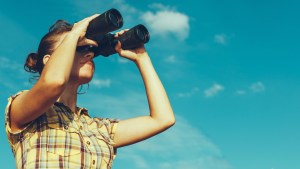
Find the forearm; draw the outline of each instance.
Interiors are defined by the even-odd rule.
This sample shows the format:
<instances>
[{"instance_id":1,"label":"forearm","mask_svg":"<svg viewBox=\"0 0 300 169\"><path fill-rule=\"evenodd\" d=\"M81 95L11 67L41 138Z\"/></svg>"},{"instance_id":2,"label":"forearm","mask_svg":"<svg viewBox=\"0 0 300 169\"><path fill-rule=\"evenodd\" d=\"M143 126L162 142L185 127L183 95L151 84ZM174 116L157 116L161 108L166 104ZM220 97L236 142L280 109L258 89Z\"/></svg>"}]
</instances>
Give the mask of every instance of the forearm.
<instances>
[{"instance_id":1,"label":"forearm","mask_svg":"<svg viewBox=\"0 0 300 169\"><path fill-rule=\"evenodd\" d=\"M167 95L165 90L156 72L146 51L144 46L131 50L122 50L120 42L115 48L119 55L130 60L134 61L138 68L141 74L144 84L147 96L150 112L150 116L142 116L125 120L121 120L118 125L115 135L114 139L115 143L115 147L119 147L135 143L153 136L165 130L175 124L175 119L174 114ZM116 37L124 32L120 31Z\"/></svg>"},{"instance_id":2,"label":"forearm","mask_svg":"<svg viewBox=\"0 0 300 169\"><path fill-rule=\"evenodd\" d=\"M169 100L165 90L155 70L147 53L145 53L135 62L138 67L144 82L145 87L150 111L150 116L155 120L164 125L173 125L175 121L175 119L173 111Z\"/></svg>"},{"instance_id":3,"label":"forearm","mask_svg":"<svg viewBox=\"0 0 300 169\"><path fill-rule=\"evenodd\" d=\"M118 125L115 135L114 140L116 144L113 146L117 147L115 148L124 146L138 142L153 136L165 130L170 127L175 123L175 119L172 108L165 90L153 66L149 57L146 52L136 57L134 61L138 67L144 82L150 110L150 116L141 116L125 120L121 120Z\"/></svg>"},{"instance_id":4,"label":"forearm","mask_svg":"<svg viewBox=\"0 0 300 169\"><path fill-rule=\"evenodd\" d=\"M55 83L64 84L68 82L70 74L73 64L75 53L75 48L76 48L79 36L79 35L74 34L70 33L65 36L65 37L61 43L52 54L50 58L45 65L41 78L46 82L49 83Z\"/></svg>"}]
</instances>

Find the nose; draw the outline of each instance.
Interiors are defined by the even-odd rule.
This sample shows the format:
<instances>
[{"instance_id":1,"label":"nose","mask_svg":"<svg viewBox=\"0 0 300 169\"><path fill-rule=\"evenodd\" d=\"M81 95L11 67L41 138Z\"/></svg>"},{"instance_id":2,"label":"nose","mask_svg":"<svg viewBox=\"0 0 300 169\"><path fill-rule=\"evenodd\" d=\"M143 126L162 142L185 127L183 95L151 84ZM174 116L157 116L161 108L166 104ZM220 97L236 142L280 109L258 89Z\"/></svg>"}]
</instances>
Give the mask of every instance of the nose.
<instances>
[{"instance_id":1,"label":"nose","mask_svg":"<svg viewBox=\"0 0 300 169\"><path fill-rule=\"evenodd\" d=\"M89 52L85 54L84 57L85 58L91 60L89 59L93 59L94 55L94 52Z\"/></svg>"}]
</instances>

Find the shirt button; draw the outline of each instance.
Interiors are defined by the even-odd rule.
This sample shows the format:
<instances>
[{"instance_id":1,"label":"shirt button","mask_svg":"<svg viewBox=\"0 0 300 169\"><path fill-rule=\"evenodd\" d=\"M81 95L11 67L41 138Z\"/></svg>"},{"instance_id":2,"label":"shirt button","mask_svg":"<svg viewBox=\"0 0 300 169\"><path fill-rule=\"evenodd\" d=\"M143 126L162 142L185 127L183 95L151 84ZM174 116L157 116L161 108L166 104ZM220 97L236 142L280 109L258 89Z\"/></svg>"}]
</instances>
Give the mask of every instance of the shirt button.
<instances>
[{"instance_id":1,"label":"shirt button","mask_svg":"<svg viewBox=\"0 0 300 169\"><path fill-rule=\"evenodd\" d=\"M63 127L67 130L68 129L68 125L66 125Z\"/></svg>"},{"instance_id":2,"label":"shirt button","mask_svg":"<svg viewBox=\"0 0 300 169\"><path fill-rule=\"evenodd\" d=\"M93 166L95 164L95 160L93 160Z\"/></svg>"},{"instance_id":3,"label":"shirt button","mask_svg":"<svg viewBox=\"0 0 300 169\"><path fill-rule=\"evenodd\" d=\"M90 145L90 142L89 141L85 142L89 145Z\"/></svg>"},{"instance_id":4,"label":"shirt button","mask_svg":"<svg viewBox=\"0 0 300 169\"><path fill-rule=\"evenodd\" d=\"M80 130L84 129L82 128L84 127L80 126Z\"/></svg>"}]
</instances>

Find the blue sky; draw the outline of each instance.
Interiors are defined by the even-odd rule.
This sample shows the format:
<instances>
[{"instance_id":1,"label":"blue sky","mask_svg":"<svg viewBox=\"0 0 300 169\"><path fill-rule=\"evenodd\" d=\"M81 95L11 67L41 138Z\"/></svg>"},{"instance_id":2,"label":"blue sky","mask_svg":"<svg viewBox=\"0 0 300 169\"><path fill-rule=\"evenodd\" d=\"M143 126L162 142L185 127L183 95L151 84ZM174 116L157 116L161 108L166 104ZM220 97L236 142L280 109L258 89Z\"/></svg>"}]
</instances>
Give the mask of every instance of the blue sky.
<instances>
[{"instance_id":1,"label":"blue sky","mask_svg":"<svg viewBox=\"0 0 300 169\"><path fill-rule=\"evenodd\" d=\"M7 101L7 97L23 89L29 89L32 85L28 79L33 76L23 71L23 64L28 53L36 51L39 41L53 23L60 18L70 22L74 22L95 13L101 13L111 8L116 8L122 13L125 22L123 28L129 28L141 23L147 27L151 35L150 41L146 46L155 67L169 95L177 120L176 125L163 133L143 142L119 149L113 168L152 169L175 169L179 168L198 169L293 169L300 168L300 103L300 61L300 40L299 2L290 0L282 1L231 0L227 1L206 0L198 1L132 1L114 0L65 1L1 1L0 12L1 27L0 56L0 108L4 111ZM143 83L138 71L134 64L114 55L107 58L99 57L95 59L96 71L87 93L79 97L78 105L88 108L92 116L109 117L123 119L147 114L148 110ZM4 129L4 118L0 118L1 156L0 164L2 168L10 169L15 168L14 159L7 141Z\"/></svg>"}]
</instances>

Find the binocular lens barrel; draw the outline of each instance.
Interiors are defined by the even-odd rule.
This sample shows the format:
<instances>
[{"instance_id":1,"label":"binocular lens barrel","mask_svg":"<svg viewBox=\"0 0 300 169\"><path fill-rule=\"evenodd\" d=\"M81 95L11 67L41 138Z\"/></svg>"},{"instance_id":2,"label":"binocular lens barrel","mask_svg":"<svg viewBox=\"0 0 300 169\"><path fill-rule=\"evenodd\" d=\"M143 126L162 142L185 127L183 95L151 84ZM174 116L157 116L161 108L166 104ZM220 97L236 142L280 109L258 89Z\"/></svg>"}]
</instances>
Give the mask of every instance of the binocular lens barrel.
<instances>
[{"instance_id":1,"label":"binocular lens barrel","mask_svg":"<svg viewBox=\"0 0 300 169\"><path fill-rule=\"evenodd\" d=\"M90 39L96 40L96 37L99 36L103 35L107 33L118 29L122 27L123 25L123 18L120 12L117 10L113 8L109 10L108 10L92 20L89 24L88 29L87 27L86 37Z\"/></svg>"},{"instance_id":2,"label":"binocular lens barrel","mask_svg":"<svg viewBox=\"0 0 300 169\"><path fill-rule=\"evenodd\" d=\"M150 38L150 35L147 29L144 25L140 24L136 26L127 31L123 34L117 38L115 38L113 34L107 34L103 36L99 36L95 39L99 45L94 51L95 57L99 55L105 56L107 57L108 56L116 53L115 49L114 49L118 42L118 39L120 42L123 50L124 49L133 49L138 47L148 42Z\"/></svg>"},{"instance_id":3,"label":"binocular lens barrel","mask_svg":"<svg viewBox=\"0 0 300 169\"><path fill-rule=\"evenodd\" d=\"M119 17L118 13L114 12L109 12L107 16L109 19L108 19L111 23L112 24L117 28L121 28L123 24L123 22L122 17L120 20L120 15ZM119 23L122 22L121 24Z\"/></svg>"},{"instance_id":4,"label":"binocular lens barrel","mask_svg":"<svg viewBox=\"0 0 300 169\"><path fill-rule=\"evenodd\" d=\"M144 25L139 24L139 25L136 26L132 28L126 32L121 36L117 39L121 42L122 46L122 49L132 49L137 47L148 42L150 38L149 32L148 31Z\"/></svg>"}]
</instances>

